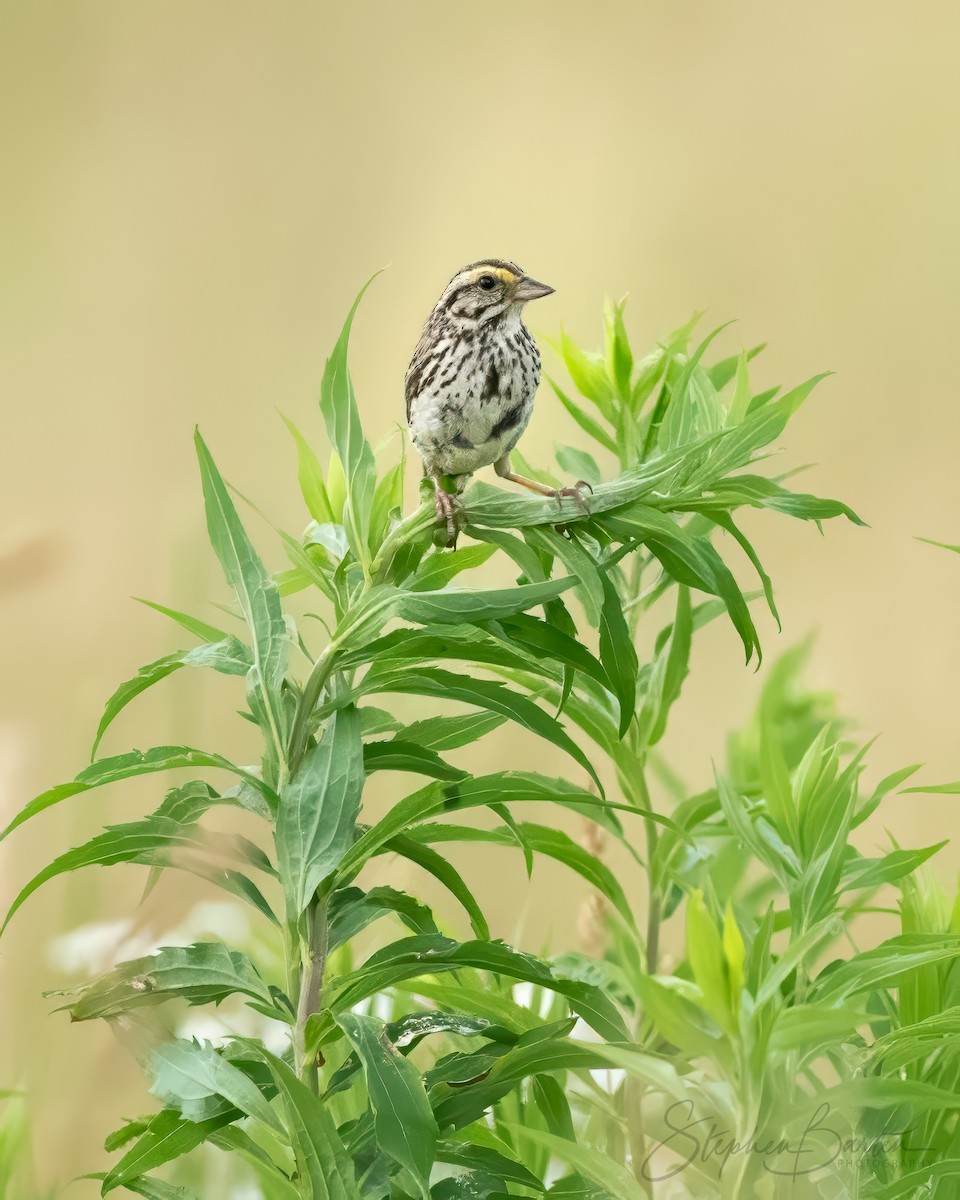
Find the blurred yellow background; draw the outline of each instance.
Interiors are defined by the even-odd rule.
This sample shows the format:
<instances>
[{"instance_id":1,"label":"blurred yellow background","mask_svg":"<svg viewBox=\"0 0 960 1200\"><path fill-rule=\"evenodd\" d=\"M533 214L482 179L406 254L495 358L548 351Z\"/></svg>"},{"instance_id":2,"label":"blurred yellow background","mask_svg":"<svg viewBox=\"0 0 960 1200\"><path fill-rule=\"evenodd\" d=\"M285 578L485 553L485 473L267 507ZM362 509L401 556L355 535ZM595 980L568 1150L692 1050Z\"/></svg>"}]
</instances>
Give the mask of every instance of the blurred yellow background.
<instances>
[{"instance_id":1,"label":"blurred yellow background","mask_svg":"<svg viewBox=\"0 0 960 1200\"><path fill-rule=\"evenodd\" d=\"M5 645L0 720L0 798L4 819L42 788L71 777L84 762L104 698L140 665L182 644L174 628L127 598L135 593L198 612L225 592L206 544L191 433L198 422L224 473L286 529L304 524L281 409L318 442L317 390L323 361L359 283L389 262L358 317L351 363L372 440L402 421L402 374L422 321L455 268L480 256L510 257L558 291L528 313L534 331L598 343L602 297L629 292L628 324L639 351L701 307L712 324L737 316L723 350L770 341L754 375L765 386L835 369L788 431L783 466L817 462L801 486L852 503L872 528L830 524L825 533L764 514L746 522L776 585L785 631L761 625L769 657L815 630L812 680L836 691L865 734L884 734L871 756L871 776L923 759L928 781L957 778L960 560L914 540L914 534L960 542L957 387L952 359L960 278L960 99L956 71L960 10L949 3L566 3L252 3L239 0L8 0L0 6L0 390L3 405L0 597ZM146 1106L140 1072L102 1024L71 1028L38 993L71 981L52 938L86 921L122 921L139 899L143 872L123 869L56 883L28 906L0 947L0 1086L25 1086L41 1143L40 1184L102 1166L101 1136ZM720 622L704 634L669 743L675 764L698 785L757 691L732 632ZM182 741L239 755L247 743L233 682L193 675L168 682L121 718L106 749ZM583 892L564 874L540 868L528 892L520 864L504 856L502 877L476 880L501 936L566 947ZM159 781L64 803L2 848L3 901L52 854L90 835L103 820L136 815L162 793ZM919 845L957 830L954 799L894 799L884 821L906 845ZM125 926L100 931L108 949L129 936L157 937L184 917L204 889L174 880ZM545 391L522 450L538 462L577 433ZM530 765L530 744L503 730L487 746L504 765ZM272 567L284 565L271 531L251 515L248 524ZM947 850L937 868L948 883L959 857Z\"/></svg>"}]
</instances>

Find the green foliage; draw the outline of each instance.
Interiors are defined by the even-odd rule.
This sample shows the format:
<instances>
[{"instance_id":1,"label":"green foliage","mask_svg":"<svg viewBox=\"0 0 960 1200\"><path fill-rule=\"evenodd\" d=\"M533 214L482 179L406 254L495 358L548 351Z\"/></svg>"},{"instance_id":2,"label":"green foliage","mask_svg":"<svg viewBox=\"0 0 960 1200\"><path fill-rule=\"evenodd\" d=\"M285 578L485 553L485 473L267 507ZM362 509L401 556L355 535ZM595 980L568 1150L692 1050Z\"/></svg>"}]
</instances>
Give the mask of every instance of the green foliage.
<instances>
[{"instance_id":1,"label":"green foliage","mask_svg":"<svg viewBox=\"0 0 960 1200\"><path fill-rule=\"evenodd\" d=\"M302 537L278 533L289 567L272 575L253 546L205 442L196 439L209 536L246 629L242 637L154 603L201 644L150 663L113 693L98 727L94 755L129 702L185 665L245 677L245 718L259 730L260 762L241 768L216 752L171 745L103 757L24 807L5 833L76 794L138 776L187 768L227 775L223 792L202 778L171 788L153 814L103 831L44 866L11 903L8 920L43 882L83 866L146 865L152 885L171 867L195 873L253 907L258 942L235 950L209 940L123 963L64 998L72 1019L134 1022L146 1040L151 1091L163 1107L107 1137L116 1159L100 1187L154 1197L222 1194L198 1174L202 1146L237 1164L267 1200L551 1195L584 1198L802 1196L948 1196L956 1176L960 920L921 867L939 846L864 854L856 832L915 767L861 790L865 750L851 751L832 705L801 688L802 653L787 655L769 671L757 715L732 738L710 789L691 791L658 751L687 677L695 632L725 617L749 662L762 654L753 601L761 597L777 620L771 582L741 521L761 509L815 523L858 516L842 503L792 491L757 468L821 376L788 391L753 391L748 366L761 347L708 363L717 330L692 346L693 320L641 358L631 349L622 304L606 306L603 352L590 354L564 334L558 349L574 386L550 385L590 445L558 447L558 468L595 484L586 504L517 495L477 480L465 494L467 544L452 552L436 545L432 497L402 517L403 459L378 474L346 363L357 298L324 372L319 402L331 449L329 468L290 422L308 525ZM549 960L496 941L470 884L444 852L450 842L521 853L528 872L548 857L589 885L599 944ZM155 1017L178 1005L247 1005L288 1043L279 1057L257 1039L172 1040ZM472 775L450 757L510 721L551 757L549 773L502 769ZM379 858L397 853L439 881L459 907L440 917L418 898L375 880ZM863 950L853 949L853 922L891 885L902 893L901 931ZM837 1138L882 1140L893 1130L923 1138L919 1153L900 1141L843 1168L827 1155ZM368 777L385 771L394 783L394 802L377 821L364 813ZM502 589L464 583L496 556L515 568L516 584ZM209 833L207 818L217 808L257 823L254 837ZM306 591L323 612L324 639L285 600ZM572 811L593 831L581 844L542 817ZM425 697L434 711L413 721L394 714L392 696ZM675 1133L681 1116L686 1130L717 1129L712 1153L690 1153L701 1134ZM626 850L627 874L603 861L603 836ZM663 937L682 950L667 971Z\"/></svg>"}]
</instances>

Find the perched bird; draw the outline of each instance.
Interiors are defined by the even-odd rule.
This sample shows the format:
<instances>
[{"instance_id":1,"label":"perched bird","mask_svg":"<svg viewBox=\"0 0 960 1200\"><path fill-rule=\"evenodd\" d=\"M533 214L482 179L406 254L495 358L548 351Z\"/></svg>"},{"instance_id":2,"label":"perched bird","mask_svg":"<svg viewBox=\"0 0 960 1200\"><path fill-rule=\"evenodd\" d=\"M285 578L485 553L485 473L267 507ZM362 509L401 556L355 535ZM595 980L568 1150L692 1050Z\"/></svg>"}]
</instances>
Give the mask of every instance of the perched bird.
<instances>
[{"instance_id":1,"label":"perched bird","mask_svg":"<svg viewBox=\"0 0 960 1200\"><path fill-rule=\"evenodd\" d=\"M525 303L551 294L555 289L528 276L514 263L498 259L484 259L461 268L448 283L425 325L405 376L406 414L411 439L423 461L424 473L435 482L438 520L446 523L449 541L456 542L459 495L472 473L492 463L498 475L545 496L581 496L580 487L553 489L511 471L510 454L529 423L540 376L540 355L537 345L523 323L522 312Z\"/></svg>"}]
</instances>

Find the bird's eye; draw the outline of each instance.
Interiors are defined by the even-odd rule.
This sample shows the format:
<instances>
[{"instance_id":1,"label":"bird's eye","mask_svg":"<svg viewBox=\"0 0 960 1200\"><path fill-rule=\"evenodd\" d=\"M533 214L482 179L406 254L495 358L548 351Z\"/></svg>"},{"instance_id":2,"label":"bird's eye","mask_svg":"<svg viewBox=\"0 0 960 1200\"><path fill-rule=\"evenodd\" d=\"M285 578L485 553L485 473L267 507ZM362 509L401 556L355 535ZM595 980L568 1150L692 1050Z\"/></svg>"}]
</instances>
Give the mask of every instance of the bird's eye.
<instances>
[{"instance_id":1,"label":"bird's eye","mask_svg":"<svg viewBox=\"0 0 960 1200\"><path fill-rule=\"evenodd\" d=\"M496 285L496 279L491 275L482 275L478 281L478 285L483 289L487 291L493 290Z\"/></svg>"}]
</instances>

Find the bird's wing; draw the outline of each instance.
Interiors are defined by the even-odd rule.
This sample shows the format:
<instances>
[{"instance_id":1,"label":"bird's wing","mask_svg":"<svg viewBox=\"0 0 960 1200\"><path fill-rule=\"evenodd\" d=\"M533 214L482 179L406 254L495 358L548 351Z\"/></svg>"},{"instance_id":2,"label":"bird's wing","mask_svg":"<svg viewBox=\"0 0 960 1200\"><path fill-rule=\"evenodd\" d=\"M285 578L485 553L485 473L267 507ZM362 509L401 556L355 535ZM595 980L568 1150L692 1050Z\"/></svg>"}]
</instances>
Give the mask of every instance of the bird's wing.
<instances>
[{"instance_id":1,"label":"bird's wing","mask_svg":"<svg viewBox=\"0 0 960 1200\"><path fill-rule=\"evenodd\" d=\"M429 329L425 328L421 335L406 372L405 382L406 418L409 425L411 417L412 404L419 393L424 372L431 358L430 349L433 342Z\"/></svg>"}]
</instances>

